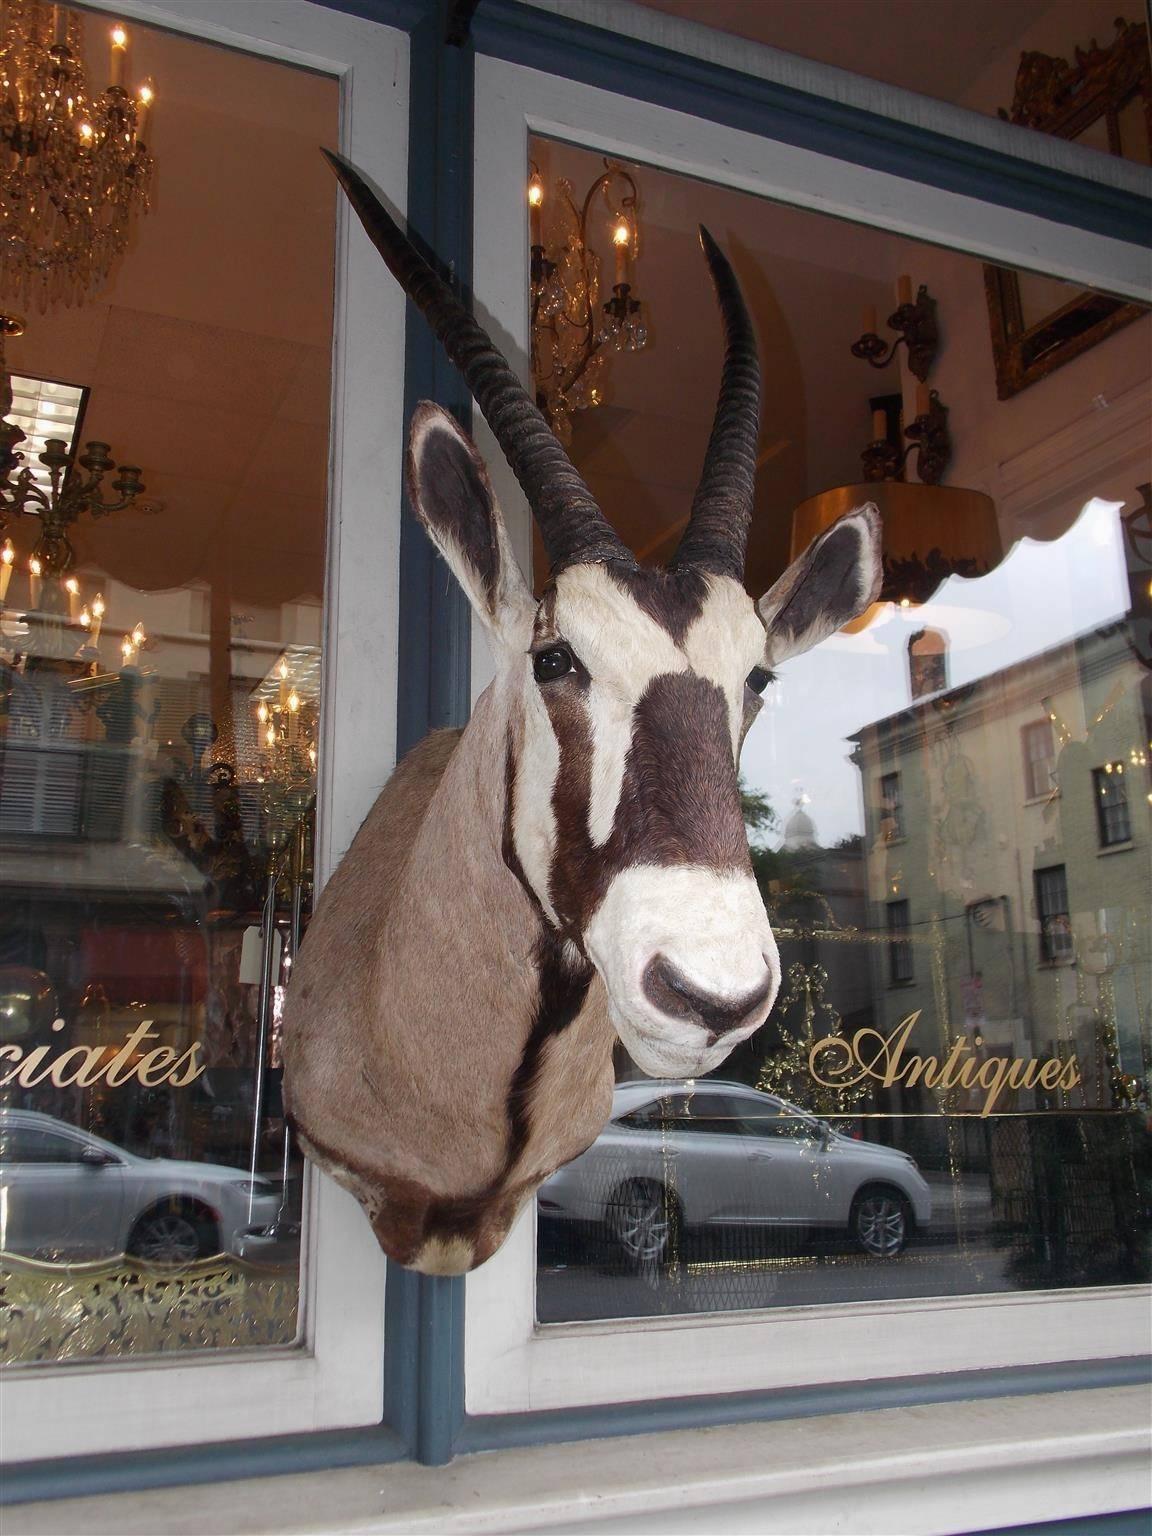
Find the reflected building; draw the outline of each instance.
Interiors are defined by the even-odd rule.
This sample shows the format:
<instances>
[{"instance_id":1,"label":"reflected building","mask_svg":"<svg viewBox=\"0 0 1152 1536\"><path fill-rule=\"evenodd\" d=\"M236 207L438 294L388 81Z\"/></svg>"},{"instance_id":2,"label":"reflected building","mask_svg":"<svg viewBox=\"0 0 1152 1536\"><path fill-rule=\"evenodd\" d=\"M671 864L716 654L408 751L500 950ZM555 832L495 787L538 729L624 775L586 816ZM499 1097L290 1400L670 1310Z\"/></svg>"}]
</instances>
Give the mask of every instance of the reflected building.
<instances>
[{"instance_id":1,"label":"reflected building","mask_svg":"<svg viewBox=\"0 0 1152 1536\"><path fill-rule=\"evenodd\" d=\"M1077 1058L1079 1083L1059 1096L1060 1108L1119 1108L1147 1096L1150 944L1147 881L1152 824L1149 769L1150 679L1129 647L1125 625L1094 631L959 688L916 699L908 708L864 727L854 738L868 820L863 866L869 928L889 941L873 949L871 970L877 1029L887 1036L910 1014L918 1017L908 1044L917 1051L938 1055L963 1037L974 1056ZM1057 1107L1057 1101L1035 1086L1005 1093L998 1109ZM925 1091L903 1089L903 1107L921 1108Z\"/></svg>"}]
</instances>

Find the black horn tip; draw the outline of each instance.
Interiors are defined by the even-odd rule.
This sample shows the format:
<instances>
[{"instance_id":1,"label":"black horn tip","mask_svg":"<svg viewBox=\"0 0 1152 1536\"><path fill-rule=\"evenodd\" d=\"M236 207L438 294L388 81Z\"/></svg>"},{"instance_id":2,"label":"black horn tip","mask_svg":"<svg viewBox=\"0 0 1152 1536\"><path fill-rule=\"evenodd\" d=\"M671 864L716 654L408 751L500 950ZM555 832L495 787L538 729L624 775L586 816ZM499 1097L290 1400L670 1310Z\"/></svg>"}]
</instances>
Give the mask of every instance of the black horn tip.
<instances>
[{"instance_id":1,"label":"black horn tip","mask_svg":"<svg viewBox=\"0 0 1152 1536\"><path fill-rule=\"evenodd\" d=\"M324 146L320 146L320 151L327 161L352 201L356 201L354 194L358 192L375 200L375 196L362 174L355 165L339 153Z\"/></svg>"}]
</instances>

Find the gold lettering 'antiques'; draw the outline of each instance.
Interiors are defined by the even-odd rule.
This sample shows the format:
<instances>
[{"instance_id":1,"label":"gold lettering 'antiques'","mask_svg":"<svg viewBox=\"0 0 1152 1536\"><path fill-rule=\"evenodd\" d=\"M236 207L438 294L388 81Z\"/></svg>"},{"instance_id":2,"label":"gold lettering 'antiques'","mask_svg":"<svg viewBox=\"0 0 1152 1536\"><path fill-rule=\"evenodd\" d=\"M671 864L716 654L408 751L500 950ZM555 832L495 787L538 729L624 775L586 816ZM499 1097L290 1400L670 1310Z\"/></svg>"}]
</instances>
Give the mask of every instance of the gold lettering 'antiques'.
<instances>
[{"instance_id":1,"label":"gold lettering 'antiques'","mask_svg":"<svg viewBox=\"0 0 1152 1536\"><path fill-rule=\"evenodd\" d=\"M986 1091L981 1117L990 1116L1002 1091L1034 1088L1067 1091L1081 1084L1081 1076L1075 1055L1065 1059L1013 1058L1002 1056L975 1057L968 1039L958 1039L944 1058L907 1052L909 1037L920 1016L919 1010L907 1016L887 1038L873 1028L860 1029L848 1040L835 1034L816 1041L809 1052L809 1071L817 1083L830 1088L851 1087L870 1079L885 1087L921 1084L927 1089L942 1093L955 1089ZM822 1055L822 1072L816 1067Z\"/></svg>"},{"instance_id":2,"label":"gold lettering 'antiques'","mask_svg":"<svg viewBox=\"0 0 1152 1536\"><path fill-rule=\"evenodd\" d=\"M119 1087L133 1080L146 1087L185 1087L195 1081L207 1068L200 1061L201 1042L195 1041L183 1053L166 1046L147 1046L158 1038L151 1028L153 1021L145 1018L119 1047L110 1053L110 1047L94 1045L75 1045L54 1055L52 1045L40 1045L26 1052L21 1046L10 1043L0 1044L0 1088L16 1084L26 1088L49 1082L57 1087L73 1086L88 1087L100 1083L108 1087ZM67 1021L58 1017L51 1026L54 1033L65 1029Z\"/></svg>"}]
</instances>

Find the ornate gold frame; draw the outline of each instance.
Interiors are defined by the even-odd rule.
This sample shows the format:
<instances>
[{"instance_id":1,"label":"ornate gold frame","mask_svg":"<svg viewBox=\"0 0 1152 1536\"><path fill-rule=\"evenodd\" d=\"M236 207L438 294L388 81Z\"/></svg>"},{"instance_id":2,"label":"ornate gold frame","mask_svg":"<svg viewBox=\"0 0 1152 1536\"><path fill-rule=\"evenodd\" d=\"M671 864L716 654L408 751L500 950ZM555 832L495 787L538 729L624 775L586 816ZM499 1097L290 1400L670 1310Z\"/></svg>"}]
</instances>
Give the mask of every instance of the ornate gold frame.
<instances>
[{"instance_id":1,"label":"ornate gold frame","mask_svg":"<svg viewBox=\"0 0 1152 1536\"><path fill-rule=\"evenodd\" d=\"M1099 48L1094 39L1086 52L1076 47L1074 64L1037 52L1022 53L1011 111L999 110L1002 119L1070 139L1081 137L1087 128L1103 119L1110 153L1121 154L1120 112L1135 100L1142 100L1148 133L1152 141L1152 72L1149 61L1147 26L1116 20L1117 36L1109 48ZM1145 307L1086 289L1031 325L1025 323L1019 276L1015 270L985 266L985 282L999 399L1010 398L1147 312Z\"/></svg>"}]
</instances>

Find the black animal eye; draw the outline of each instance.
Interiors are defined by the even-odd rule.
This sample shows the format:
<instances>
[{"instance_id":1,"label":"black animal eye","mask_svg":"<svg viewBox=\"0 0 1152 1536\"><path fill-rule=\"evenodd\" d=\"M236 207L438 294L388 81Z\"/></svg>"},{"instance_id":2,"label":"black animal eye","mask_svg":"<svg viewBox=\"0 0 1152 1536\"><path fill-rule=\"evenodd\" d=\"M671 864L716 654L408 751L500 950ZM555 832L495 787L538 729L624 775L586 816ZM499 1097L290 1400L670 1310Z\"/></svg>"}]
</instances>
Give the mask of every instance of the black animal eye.
<instances>
[{"instance_id":1,"label":"black animal eye","mask_svg":"<svg viewBox=\"0 0 1152 1536\"><path fill-rule=\"evenodd\" d=\"M533 670L536 681L541 684L555 680L574 670L574 660L571 652L565 646L556 646L533 655Z\"/></svg>"},{"instance_id":2,"label":"black animal eye","mask_svg":"<svg viewBox=\"0 0 1152 1536\"><path fill-rule=\"evenodd\" d=\"M774 681L774 673L767 669L760 667L754 667L746 679L747 686L754 694L761 695L770 682Z\"/></svg>"}]
</instances>

